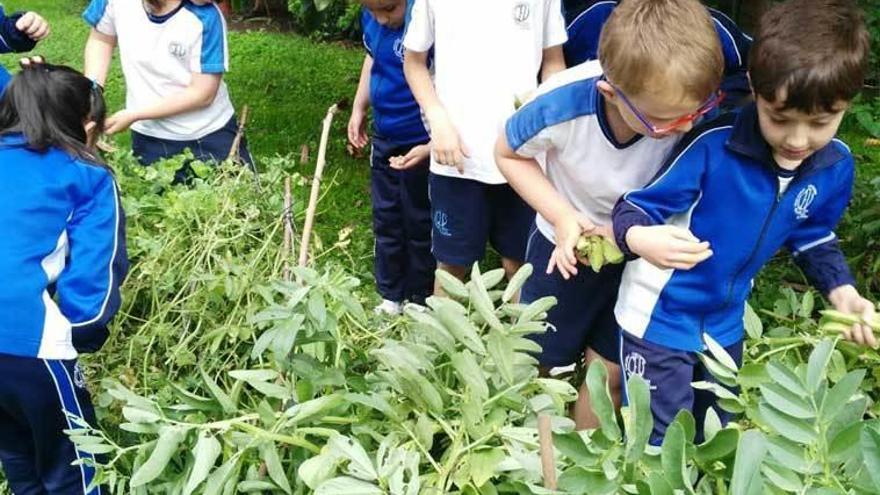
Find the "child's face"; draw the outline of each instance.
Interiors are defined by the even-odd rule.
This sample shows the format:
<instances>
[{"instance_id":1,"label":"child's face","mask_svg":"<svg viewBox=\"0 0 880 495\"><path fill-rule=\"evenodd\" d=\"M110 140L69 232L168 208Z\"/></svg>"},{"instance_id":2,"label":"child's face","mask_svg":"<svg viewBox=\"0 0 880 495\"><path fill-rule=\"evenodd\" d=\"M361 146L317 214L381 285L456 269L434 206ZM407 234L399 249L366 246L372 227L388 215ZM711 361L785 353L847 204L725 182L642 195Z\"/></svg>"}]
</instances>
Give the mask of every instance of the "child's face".
<instances>
[{"instance_id":1,"label":"child's face","mask_svg":"<svg viewBox=\"0 0 880 495\"><path fill-rule=\"evenodd\" d=\"M692 128L700 110L706 106L706 102L701 101L683 93L676 88L665 87L644 92L637 95L625 95L616 87L604 81L599 84L606 84L609 89L602 94L616 107L626 125L635 133L658 139L687 132Z\"/></svg>"},{"instance_id":2,"label":"child's face","mask_svg":"<svg viewBox=\"0 0 880 495\"><path fill-rule=\"evenodd\" d=\"M406 0L362 0L362 4L367 8L377 21L382 25L389 28L394 29L400 28L404 24L406 9Z\"/></svg>"},{"instance_id":3,"label":"child's face","mask_svg":"<svg viewBox=\"0 0 880 495\"><path fill-rule=\"evenodd\" d=\"M762 135L772 150L773 157L779 166L788 169L794 169L815 152L828 144L835 137L849 102L839 101L831 111L819 110L808 113L795 109L784 109L787 93L783 88L777 94L776 102L771 102L758 95L756 98L759 124Z\"/></svg>"}]
</instances>

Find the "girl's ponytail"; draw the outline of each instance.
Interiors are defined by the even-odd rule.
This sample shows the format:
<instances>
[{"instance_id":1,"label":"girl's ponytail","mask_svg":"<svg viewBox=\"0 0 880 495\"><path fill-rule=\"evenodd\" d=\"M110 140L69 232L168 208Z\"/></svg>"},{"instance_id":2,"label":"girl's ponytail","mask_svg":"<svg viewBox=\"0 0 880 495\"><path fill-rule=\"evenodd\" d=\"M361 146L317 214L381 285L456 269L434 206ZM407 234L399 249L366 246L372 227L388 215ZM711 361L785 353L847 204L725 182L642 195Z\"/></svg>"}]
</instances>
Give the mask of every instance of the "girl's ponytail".
<instances>
[{"instance_id":1,"label":"girl's ponytail","mask_svg":"<svg viewBox=\"0 0 880 495\"><path fill-rule=\"evenodd\" d=\"M101 87L70 67L49 64L30 59L27 63L23 63L21 72L14 77L0 100L0 134L19 133L23 134L30 148L40 152L54 146L63 149L77 158L97 163L102 163L94 149L87 144L89 140L85 128L86 123L94 122L96 135L103 131L106 110Z\"/></svg>"}]
</instances>

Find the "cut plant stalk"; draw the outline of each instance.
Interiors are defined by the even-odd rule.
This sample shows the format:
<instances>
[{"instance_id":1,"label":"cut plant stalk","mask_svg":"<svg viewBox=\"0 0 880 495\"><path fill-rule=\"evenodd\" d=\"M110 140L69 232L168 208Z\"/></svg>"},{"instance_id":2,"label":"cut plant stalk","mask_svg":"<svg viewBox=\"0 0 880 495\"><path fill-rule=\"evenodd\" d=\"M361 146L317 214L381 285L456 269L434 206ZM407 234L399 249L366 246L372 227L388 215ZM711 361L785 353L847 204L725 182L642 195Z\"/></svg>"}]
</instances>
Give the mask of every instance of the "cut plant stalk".
<instances>
[{"instance_id":1,"label":"cut plant stalk","mask_svg":"<svg viewBox=\"0 0 880 495\"><path fill-rule=\"evenodd\" d=\"M308 253L310 240L318 201L321 179L326 160L326 151L328 143L329 133L333 118L338 110L337 104L333 104L328 110L324 120L319 149L311 190L300 247L299 260L299 266L306 266L308 261Z\"/></svg>"},{"instance_id":2,"label":"cut plant stalk","mask_svg":"<svg viewBox=\"0 0 880 495\"><path fill-rule=\"evenodd\" d=\"M557 483L555 462L552 438L551 418L545 414L538 414L538 427L540 451L544 483L544 487L551 490L557 490Z\"/></svg>"},{"instance_id":3,"label":"cut plant stalk","mask_svg":"<svg viewBox=\"0 0 880 495\"><path fill-rule=\"evenodd\" d=\"M239 149L246 125L248 117L249 109L248 105L244 105L241 110L238 128L227 156L227 160L231 160L240 161L240 156Z\"/></svg>"}]
</instances>

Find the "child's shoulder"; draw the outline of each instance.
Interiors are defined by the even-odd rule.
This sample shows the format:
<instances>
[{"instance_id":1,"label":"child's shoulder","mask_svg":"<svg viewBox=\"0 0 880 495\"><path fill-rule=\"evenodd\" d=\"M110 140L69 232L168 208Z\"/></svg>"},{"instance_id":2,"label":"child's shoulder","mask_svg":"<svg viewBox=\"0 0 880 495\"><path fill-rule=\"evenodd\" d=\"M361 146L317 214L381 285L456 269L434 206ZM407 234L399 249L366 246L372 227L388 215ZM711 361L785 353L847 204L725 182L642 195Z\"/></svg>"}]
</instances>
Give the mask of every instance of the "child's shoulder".
<instances>
[{"instance_id":1,"label":"child's shoulder","mask_svg":"<svg viewBox=\"0 0 880 495\"><path fill-rule=\"evenodd\" d=\"M190 13L201 22L203 26L207 29L215 27L224 27L224 17L218 6L213 2L202 5L195 4L188 0L184 0L183 8Z\"/></svg>"},{"instance_id":2,"label":"child's shoulder","mask_svg":"<svg viewBox=\"0 0 880 495\"><path fill-rule=\"evenodd\" d=\"M523 104L527 106L542 107L549 109L564 110L573 117L582 115L595 113L596 109L595 87L597 82L602 75L602 69L597 61L589 61L556 73L544 82L531 94L524 98Z\"/></svg>"}]
</instances>

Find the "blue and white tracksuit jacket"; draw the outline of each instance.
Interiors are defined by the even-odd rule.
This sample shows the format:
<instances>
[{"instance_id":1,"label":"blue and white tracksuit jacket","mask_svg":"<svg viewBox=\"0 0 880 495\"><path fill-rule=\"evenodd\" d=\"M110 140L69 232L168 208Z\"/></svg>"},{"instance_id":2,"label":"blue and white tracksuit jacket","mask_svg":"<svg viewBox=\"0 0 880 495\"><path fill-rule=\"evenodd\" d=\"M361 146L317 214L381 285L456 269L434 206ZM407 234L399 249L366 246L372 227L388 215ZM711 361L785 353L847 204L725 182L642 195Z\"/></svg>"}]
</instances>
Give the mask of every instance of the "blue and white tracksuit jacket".
<instances>
[{"instance_id":1,"label":"blue and white tracksuit jacket","mask_svg":"<svg viewBox=\"0 0 880 495\"><path fill-rule=\"evenodd\" d=\"M699 239L709 241L714 255L688 271L662 270L641 259L630 262L625 269L615 313L622 330L659 345L685 351L702 351L704 333L727 347L744 338L743 315L754 277L781 247L787 248L813 284L824 293L854 281L833 231L849 203L854 177L854 160L846 145L836 139L804 161L786 190L780 193L780 182L770 148L759 131L756 108L753 103L736 113L728 114L691 132L678 146L654 181L642 189L625 194L612 213L616 242L631 256L625 242L626 230L637 225L671 224L687 228Z\"/></svg>"},{"instance_id":2,"label":"blue and white tracksuit jacket","mask_svg":"<svg viewBox=\"0 0 880 495\"><path fill-rule=\"evenodd\" d=\"M0 279L5 280L0 289L0 354L55 360L76 359L78 351L95 351L102 345L107 336L107 324L120 305L119 288L127 269L124 232L124 219L114 178L108 169L71 158L66 152L54 148L42 153L28 149L21 134L0 135L0 222L7 234L0 237Z\"/></svg>"}]
</instances>

